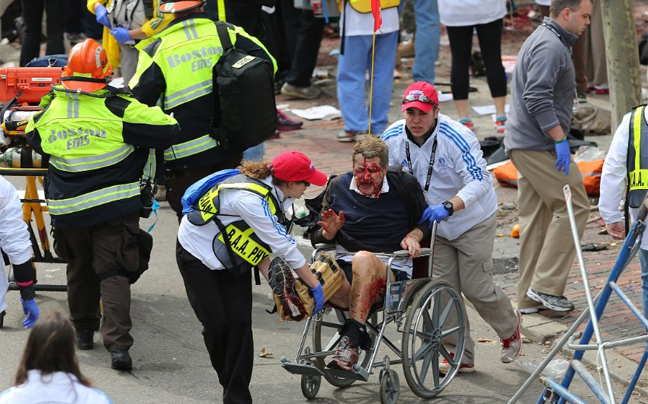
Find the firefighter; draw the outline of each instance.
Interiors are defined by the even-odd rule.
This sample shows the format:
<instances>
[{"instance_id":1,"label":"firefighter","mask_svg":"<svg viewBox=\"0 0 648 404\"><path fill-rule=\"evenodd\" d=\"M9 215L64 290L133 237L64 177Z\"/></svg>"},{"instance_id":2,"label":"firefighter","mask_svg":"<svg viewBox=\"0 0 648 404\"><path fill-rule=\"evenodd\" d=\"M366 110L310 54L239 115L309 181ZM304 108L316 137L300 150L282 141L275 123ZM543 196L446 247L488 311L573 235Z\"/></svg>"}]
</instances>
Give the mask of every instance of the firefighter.
<instances>
[{"instance_id":1,"label":"firefighter","mask_svg":"<svg viewBox=\"0 0 648 404\"><path fill-rule=\"evenodd\" d=\"M48 171L44 185L47 204L52 221L56 254L67 262L68 303L72 322L76 328L78 349L93 349L93 332L99 325L97 314L101 298L103 313L101 331L104 345L111 354L111 368L119 370L131 370L132 361L128 351L132 345L130 309L130 278L138 272L141 264L138 247L143 237L139 228L140 211L150 202L143 197L151 192L150 181L155 175L148 169L156 165L149 160L153 153L148 149L169 147L181 132L178 123L157 107L148 107L121 90L108 86L113 71L103 48L91 38L72 47L60 82L41 102L42 111L31 118L26 130L26 135L30 145L48 161Z\"/></svg>"},{"instance_id":2,"label":"firefighter","mask_svg":"<svg viewBox=\"0 0 648 404\"><path fill-rule=\"evenodd\" d=\"M161 105L164 111L174 116L182 127L181 138L171 147L163 152L166 168L165 177L168 202L181 220L182 216L181 198L188 187L202 178L219 170L238 166L242 157L242 151L222 149L216 139L210 137L210 124L212 117L212 69L221 57L222 49L215 24L203 10L205 1L163 1L159 9L164 13L174 14L174 19L165 29L139 44L140 53L137 70L129 85L137 99L148 105ZM276 71L276 64L273 58L256 38L250 36L240 27L228 28L233 46L255 56L271 61ZM249 95L249 109L253 112L255 105L254 94Z\"/></svg>"}]
</instances>

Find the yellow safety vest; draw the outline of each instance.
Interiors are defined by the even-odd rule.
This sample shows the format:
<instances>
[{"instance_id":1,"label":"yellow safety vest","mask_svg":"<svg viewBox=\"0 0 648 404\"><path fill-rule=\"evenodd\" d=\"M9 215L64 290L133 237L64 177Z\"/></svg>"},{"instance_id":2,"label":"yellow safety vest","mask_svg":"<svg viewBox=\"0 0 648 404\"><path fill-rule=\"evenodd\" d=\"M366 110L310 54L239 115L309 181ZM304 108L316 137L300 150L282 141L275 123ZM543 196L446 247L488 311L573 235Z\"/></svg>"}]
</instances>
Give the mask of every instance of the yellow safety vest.
<instances>
[{"instance_id":1,"label":"yellow safety vest","mask_svg":"<svg viewBox=\"0 0 648 404\"><path fill-rule=\"evenodd\" d=\"M630 119L630 126L628 144L627 171L628 175L627 182L628 191L626 200L629 207L635 208L640 207L648 189L648 136L646 136L648 129L648 124L644 116L644 104L633 109Z\"/></svg>"},{"instance_id":2,"label":"yellow safety vest","mask_svg":"<svg viewBox=\"0 0 648 404\"><path fill-rule=\"evenodd\" d=\"M356 11L360 13L368 13L372 12L371 5L371 0L349 0L351 7ZM399 6L401 0L380 0L380 8L385 9Z\"/></svg>"},{"instance_id":3,"label":"yellow safety vest","mask_svg":"<svg viewBox=\"0 0 648 404\"><path fill-rule=\"evenodd\" d=\"M244 262L252 266L256 266L272 252L271 248L260 240L251 227L243 220L234 222L224 227L218 218L220 204L219 197L222 191L229 190L245 190L260 196L267 201L272 214L277 215L279 223L283 225L285 221L283 212L279 207L280 205L271 192L271 187L259 181L242 174L238 174L219 183L206 192L196 203L193 211L187 213L187 219L194 225L201 226L213 220L215 221L221 231L216 236L213 241L213 249L216 256L226 268L238 267ZM236 262L232 262L230 251L236 255Z\"/></svg>"}]
</instances>

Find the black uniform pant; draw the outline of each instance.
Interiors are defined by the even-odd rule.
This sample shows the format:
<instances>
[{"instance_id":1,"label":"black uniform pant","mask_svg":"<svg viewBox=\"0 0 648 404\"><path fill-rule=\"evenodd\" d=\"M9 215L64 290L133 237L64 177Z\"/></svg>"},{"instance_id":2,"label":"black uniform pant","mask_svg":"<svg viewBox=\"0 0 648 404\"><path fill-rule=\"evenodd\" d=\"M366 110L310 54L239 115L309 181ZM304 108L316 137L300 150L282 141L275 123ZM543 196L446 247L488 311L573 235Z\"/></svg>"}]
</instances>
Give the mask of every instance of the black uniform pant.
<instances>
[{"instance_id":1,"label":"black uniform pant","mask_svg":"<svg viewBox=\"0 0 648 404\"><path fill-rule=\"evenodd\" d=\"M68 303L72 322L77 330L97 329L99 324L98 314L100 298L103 310L103 320L101 330L104 345L108 351L127 350L132 346L130 308L131 298L129 278L119 274L122 270L137 271L139 263L139 254L137 244L139 228L139 212L135 212L123 217L91 227L75 228L56 228L54 233L56 254L67 262Z\"/></svg>"},{"instance_id":2,"label":"black uniform pant","mask_svg":"<svg viewBox=\"0 0 648 404\"><path fill-rule=\"evenodd\" d=\"M179 223L182 218L182 205L181 200L188 188L196 182L211 174L224 169L236 168L240 163L243 156L243 152L236 152L232 151L229 155L218 163L196 168L171 170L167 169L165 173L166 195L167 201L172 209L176 212Z\"/></svg>"},{"instance_id":3,"label":"black uniform pant","mask_svg":"<svg viewBox=\"0 0 648 404\"><path fill-rule=\"evenodd\" d=\"M68 4L67 0L48 1L42 0L21 0L23 17L25 22L25 30L21 47L20 66L24 66L31 60L40 56L40 45L42 30L42 24L43 12L45 9L47 16L46 24L47 26L47 38L46 55L62 54L66 53L63 41Z\"/></svg>"},{"instance_id":4,"label":"black uniform pant","mask_svg":"<svg viewBox=\"0 0 648 404\"><path fill-rule=\"evenodd\" d=\"M223 389L223 404L236 404L253 403L249 388L252 374L253 362L252 307L251 271L241 275L235 275L225 270L211 270L177 243L176 250L177 263L183 278L189 301L197 317L203 326L203 337L213 367L216 371Z\"/></svg>"},{"instance_id":5,"label":"black uniform pant","mask_svg":"<svg viewBox=\"0 0 648 404\"><path fill-rule=\"evenodd\" d=\"M308 10L295 10L299 20L299 29L296 40L295 48L289 73L286 77L286 82L299 87L308 87L311 83L311 78L316 64L325 24L325 19L315 17L312 11Z\"/></svg>"}]
</instances>

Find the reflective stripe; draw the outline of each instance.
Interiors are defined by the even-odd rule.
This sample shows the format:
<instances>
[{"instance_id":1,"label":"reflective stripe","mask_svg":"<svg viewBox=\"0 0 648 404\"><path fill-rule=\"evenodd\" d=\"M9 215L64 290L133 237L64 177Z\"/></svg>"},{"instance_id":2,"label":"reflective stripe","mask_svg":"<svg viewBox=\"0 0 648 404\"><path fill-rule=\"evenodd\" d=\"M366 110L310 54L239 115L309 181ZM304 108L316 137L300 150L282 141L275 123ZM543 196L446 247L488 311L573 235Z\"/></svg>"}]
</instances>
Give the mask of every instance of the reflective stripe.
<instances>
[{"instance_id":1,"label":"reflective stripe","mask_svg":"<svg viewBox=\"0 0 648 404\"><path fill-rule=\"evenodd\" d=\"M113 165L123 160L135 150L134 146L126 144L118 149L109 153L99 156L95 156L79 158L69 158L51 157L50 162L53 166L62 171L73 172L79 172L102 168Z\"/></svg>"},{"instance_id":2,"label":"reflective stripe","mask_svg":"<svg viewBox=\"0 0 648 404\"><path fill-rule=\"evenodd\" d=\"M183 31L185 34L188 40L197 39L198 39L198 35L194 25L192 21L185 21L187 20L183 21Z\"/></svg>"},{"instance_id":3,"label":"reflective stripe","mask_svg":"<svg viewBox=\"0 0 648 404\"><path fill-rule=\"evenodd\" d=\"M257 242L252 237L253 233L253 229L249 228L243 231L237 227L232 223L226 227L227 237L232 251L244 260L254 266L258 265L261 261L270 255L270 252L264 246ZM224 245L225 241L222 233L219 233L218 238Z\"/></svg>"},{"instance_id":4,"label":"reflective stripe","mask_svg":"<svg viewBox=\"0 0 648 404\"><path fill-rule=\"evenodd\" d=\"M224 0L218 0L218 20L221 21L227 21L226 16L226 12L225 7Z\"/></svg>"},{"instance_id":5,"label":"reflective stripe","mask_svg":"<svg viewBox=\"0 0 648 404\"><path fill-rule=\"evenodd\" d=\"M47 199L48 212L53 215L61 215L73 213L95 207L118 200L140 196L140 189L138 181L133 183L116 185L91 192L71 198L59 200Z\"/></svg>"},{"instance_id":6,"label":"reflective stripe","mask_svg":"<svg viewBox=\"0 0 648 404\"><path fill-rule=\"evenodd\" d=\"M79 105L80 101L78 99L76 100L72 100L68 101L67 118L78 118L79 116Z\"/></svg>"},{"instance_id":7,"label":"reflective stripe","mask_svg":"<svg viewBox=\"0 0 648 404\"><path fill-rule=\"evenodd\" d=\"M165 110L171 109L183 103L201 96L209 94L212 92L212 85L213 81L210 79L194 85L177 92L165 96L164 103L166 106Z\"/></svg>"},{"instance_id":8,"label":"reflective stripe","mask_svg":"<svg viewBox=\"0 0 648 404\"><path fill-rule=\"evenodd\" d=\"M143 171L143 175L142 175L144 179L149 179L154 180L156 175L156 156L155 149L150 149L148 158Z\"/></svg>"},{"instance_id":9,"label":"reflective stripe","mask_svg":"<svg viewBox=\"0 0 648 404\"><path fill-rule=\"evenodd\" d=\"M629 171L628 175L629 179L629 191L645 189L648 189L648 169L641 168L641 153L642 133L641 129L644 106L639 106L634 113L633 132L634 164L634 170Z\"/></svg>"},{"instance_id":10,"label":"reflective stripe","mask_svg":"<svg viewBox=\"0 0 648 404\"><path fill-rule=\"evenodd\" d=\"M640 105L635 112L634 119L634 145L635 155L634 168L638 170L641 166L640 161L641 155L640 150L641 152L641 121L643 114L644 107ZM629 188L632 189L632 184Z\"/></svg>"},{"instance_id":11,"label":"reflective stripe","mask_svg":"<svg viewBox=\"0 0 648 404\"><path fill-rule=\"evenodd\" d=\"M219 143L209 135L205 135L195 139L186 142L171 146L170 148L166 149L164 154L165 160L174 160L183 158L203 152L219 146Z\"/></svg>"}]
</instances>

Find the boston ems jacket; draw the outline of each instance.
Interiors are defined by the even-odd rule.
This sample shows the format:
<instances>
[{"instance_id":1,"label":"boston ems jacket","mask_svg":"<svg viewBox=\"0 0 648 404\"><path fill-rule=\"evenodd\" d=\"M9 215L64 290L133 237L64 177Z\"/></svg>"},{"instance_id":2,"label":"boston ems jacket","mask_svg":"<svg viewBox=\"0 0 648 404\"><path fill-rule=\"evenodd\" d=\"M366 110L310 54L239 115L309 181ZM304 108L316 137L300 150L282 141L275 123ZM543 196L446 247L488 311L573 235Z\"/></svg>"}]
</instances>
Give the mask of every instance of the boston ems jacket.
<instances>
[{"instance_id":1,"label":"boston ems jacket","mask_svg":"<svg viewBox=\"0 0 648 404\"><path fill-rule=\"evenodd\" d=\"M215 23L203 13L196 13L174 20L166 29L137 45L140 52L137 71L129 84L136 98L147 105L159 105L167 114L173 114L182 127L181 137L164 154L167 169L178 171L212 165L226 159L230 152L222 152L218 147L218 142L210 136L210 124L212 117L212 70L222 55L223 49L218 36ZM255 56L271 61L276 71L276 63L272 57L257 39L248 35L240 26L233 29L228 29L233 46ZM255 99L254 94L249 94L249 107L250 119L254 119L254 111Z\"/></svg>"},{"instance_id":2,"label":"boston ems jacket","mask_svg":"<svg viewBox=\"0 0 648 404\"><path fill-rule=\"evenodd\" d=\"M146 167L153 167L155 162L147 161L151 154L148 149L169 147L179 135L180 128L176 120L166 114L159 108L150 108L126 94L118 94L116 89L109 87L90 93L70 91L58 84L41 102L42 111L31 118L26 130L27 140L31 146L48 159L48 172L45 178L45 195L53 225L59 227L87 227L106 222L139 210L142 206L140 195L140 180Z\"/></svg>"}]
</instances>

